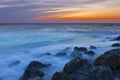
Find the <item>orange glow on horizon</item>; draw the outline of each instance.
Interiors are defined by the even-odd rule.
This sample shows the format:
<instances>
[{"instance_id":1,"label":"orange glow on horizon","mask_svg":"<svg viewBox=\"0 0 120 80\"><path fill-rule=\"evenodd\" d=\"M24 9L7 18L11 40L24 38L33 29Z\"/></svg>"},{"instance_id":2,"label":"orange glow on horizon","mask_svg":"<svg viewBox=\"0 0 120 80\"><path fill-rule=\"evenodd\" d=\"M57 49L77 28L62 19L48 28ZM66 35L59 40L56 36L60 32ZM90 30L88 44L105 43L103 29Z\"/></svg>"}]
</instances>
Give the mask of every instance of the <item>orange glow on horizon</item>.
<instances>
[{"instance_id":1,"label":"orange glow on horizon","mask_svg":"<svg viewBox=\"0 0 120 80\"><path fill-rule=\"evenodd\" d=\"M85 12L87 13L73 13L69 14L71 13L63 14L57 14L45 16L39 17L35 17L34 20L74 20L72 21L77 20L79 21L80 20L120 20L120 13L111 13L107 12L109 13L105 12L107 13L101 12L92 13L88 12L89 13Z\"/></svg>"}]
</instances>

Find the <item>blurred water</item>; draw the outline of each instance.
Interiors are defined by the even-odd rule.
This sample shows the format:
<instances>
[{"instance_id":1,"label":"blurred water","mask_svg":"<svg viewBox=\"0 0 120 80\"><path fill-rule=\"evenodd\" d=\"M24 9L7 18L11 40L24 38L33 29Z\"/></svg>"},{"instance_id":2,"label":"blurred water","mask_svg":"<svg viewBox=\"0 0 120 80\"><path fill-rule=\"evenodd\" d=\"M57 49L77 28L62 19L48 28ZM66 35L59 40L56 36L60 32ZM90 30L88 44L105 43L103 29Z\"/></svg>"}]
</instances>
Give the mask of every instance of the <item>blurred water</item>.
<instances>
[{"instance_id":1,"label":"blurred water","mask_svg":"<svg viewBox=\"0 0 120 80\"><path fill-rule=\"evenodd\" d=\"M52 55L56 54L57 52L67 47L70 47L71 49L72 50L74 46L84 46L88 48L90 45L94 45L98 47L98 49L94 51L98 54L92 57L96 57L103 53L105 51L111 49L111 44L116 42L118 41L110 41L113 39L117 36L120 35L120 24L7 24L5 25L0 25L0 71L3 71L0 73L0 77L1 77L5 80L17 80L21 76L24 71L25 67L29 64L30 61L35 60L51 63L53 66L44 71L49 74L45 74L50 77L55 71L59 71L63 69L64 64L70 60L70 57L57 58L53 56L51 56L35 57L38 56L40 54L49 52L53 54ZM19 60L22 62L18 65L13 67L9 67L8 65L15 60ZM46 80L49 80L47 79L49 78L45 77ZM47 72L45 71L49 71L49 73ZM69 56L69 51L68 54Z\"/></svg>"}]
</instances>

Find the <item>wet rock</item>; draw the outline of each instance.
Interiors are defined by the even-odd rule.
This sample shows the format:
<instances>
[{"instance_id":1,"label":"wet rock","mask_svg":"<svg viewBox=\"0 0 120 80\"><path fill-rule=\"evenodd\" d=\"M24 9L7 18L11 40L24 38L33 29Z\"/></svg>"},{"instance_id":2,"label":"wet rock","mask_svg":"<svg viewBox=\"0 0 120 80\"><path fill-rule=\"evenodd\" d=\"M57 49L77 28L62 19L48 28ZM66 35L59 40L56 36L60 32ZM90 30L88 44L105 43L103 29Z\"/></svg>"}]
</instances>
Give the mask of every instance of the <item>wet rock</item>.
<instances>
[{"instance_id":1,"label":"wet rock","mask_svg":"<svg viewBox=\"0 0 120 80\"><path fill-rule=\"evenodd\" d=\"M87 48L83 47L75 47L74 50L75 51L81 52L79 51L86 52L87 50Z\"/></svg>"},{"instance_id":2,"label":"wet rock","mask_svg":"<svg viewBox=\"0 0 120 80\"><path fill-rule=\"evenodd\" d=\"M52 76L52 80L69 80L68 76L66 74L62 72L57 72Z\"/></svg>"},{"instance_id":3,"label":"wet rock","mask_svg":"<svg viewBox=\"0 0 120 80\"><path fill-rule=\"evenodd\" d=\"M71 55L73 57L78 57L82 58L82 56L83 52L73 51Z\"/></svg>"},{"instance_id":4,"label":"wet rock","mask_svg":"<svg viewBox=\"0 0 120 80\"><path fill-rule=\"evenodd\" d=\"M113 71L114 76L115 78L120 80L120 70L115 70L117 71Z\"/></svg>"},{"instance_id":5,"label":"wet rock","mask_svg":"<svg viewBox=\"0 0 120 80\"><path fill-rule=\"evenodd\" d=\"M78 56L77 58L76 58L72 60L66 64L65 65L63 71L64 73L68 74L74 72L77 68L78 67L79 67L88 62L88 60L79 58Z\"/></svg>"},{"instance_id":6,"label":"wet rock","mask_svg":"<svg viewBox=\"0 0 120 80\"><path fill-rule=\"evenodd\" d=\"M38 77L41 79L45 74L43 73L45 72L43 72L38 69L49 66L51 64L45 64L37 61L33 61L31 62L30 63L26 69L24 73L20 79L21 80L27 80L32 79Z\"/></svg>"},{"instance_id":7,"label":"wet rock","mask_svg":"<svg viewBox=\"0 0 120 80\"><path fill-rule=\"evenodd\" d=\"M96 49L96 47L92 45L91 44L90 49Z\"/></svg>"},{"instance_id":8,"label":"wet rock","mask_svg":"<svg viewBox=\"0 0 120 80\"><path fill-rule=\"evenodd\" d=\"M116 78L113 80L120 80L120 79Z\"/></svg>"},{"instance_id":9,"label":"wet rock","mask_svg":"<svg viewBox=\"0 0 120 80\"><path fill-rule=\"evenodd\" d=\"M94 63L94 65L98 66L103 65L108 65L112 70L116 70L119 66L120 60L120 49L113 49L111 50L106 52L102 55L97 58Z\"/></svg>"},{"instance_id":10,"label":"wet rock","mask_svg":"<svg viewBox=\"0 0 120 80\"><path fill-rule=\"evenodd\" d=\"M16 60L12 62L7 66L11 67L17 65L21 63L19 60Z\"/></svg>"},{"instance_id":11,"label":"wet rock","mask_svg":"<svg viewBox=\"0 0 120 80\"><path fill-rule=\"evenodd\" d=\"M51 55L51 53L45 53L45 55Z\"/></svg>"},{"instance_id":12,"label":"wet rock","mask_svg":"<svg viewBox=\"0 0 120 80\"><path fill-rule=\"evenodd\" d=\"M83 80L88 74L91 70L93 66L89 63L87 59L84 59L77 57L75 58L66 64L65 65L63 71L69 78L71 80Z\"/></svg>"},{"instance_id":13,"label":"wet rock","mask_svg":"<svg viewBox=\"0 0 120 80\"><path fill-rule=\"evenodd\" d=\"M85 52L85 54L92 55L94 55L96 53L92 51L87 51L89 52Z\"/></svg>"},{"instance_id":14,"label":"wet rock","mask_svg":"<svg viewBox=\"0 0 120 80\"><path fill-rule=\"evenodd\" d=\"M75 47L73 52L72 52L71 56L75 57L79 57L82 58L82 54L85 52L87 52L87 48L83 47L78 48L80 47Z\"/></svg>"},{"instance_id":15,"label":"wet rock","mask_svg":"<svg viewBox=\"0 0 120 80\"><path fill-rule=\"evenodd\" d=\"M119 36L114 39L116 40L120 40L120 36Z\"/></svg>"},{"instance_id":16,"label":"wet rock","mask_svg":"<svg viewBox=\"0 0 120 80\"><path fill-rule=\"evenodd\" d=\"M88 75L88 76L84 77L86 78L82 80L114 80L113 73L112 75L112 70L107 66L98 66L100 67L95 67Z\"/></svg>"},{"instance_id":17,"label":"wet rock","mask_svg":"<svg viewBox=\"0 0 120 80\"><path fill-rule=\"evenodd\" d=\"M112 47L120 47L120 43L114 43L113 45L112 43Z\"/></svg>"},{"instance_id":18,"label":"wet rock","mask_svg":"<svg viewBox=\"0 0 120 80\"><path fill-rule=\"evenodd\" d=\"M39 77L35 77L35 78L28 79L31 80L41 80L43 79Z\"/></svg>"},{"instance_id":19,"label":"wet rock","mask_svg":"<svg viewBox=\"0 0 120 80\"><path fill-rule=\"evenodd\" d=\"M59 57L67 55L67 53L63 51L59 52L55 55L55 56Z\"/></svg>"}]
</instances>

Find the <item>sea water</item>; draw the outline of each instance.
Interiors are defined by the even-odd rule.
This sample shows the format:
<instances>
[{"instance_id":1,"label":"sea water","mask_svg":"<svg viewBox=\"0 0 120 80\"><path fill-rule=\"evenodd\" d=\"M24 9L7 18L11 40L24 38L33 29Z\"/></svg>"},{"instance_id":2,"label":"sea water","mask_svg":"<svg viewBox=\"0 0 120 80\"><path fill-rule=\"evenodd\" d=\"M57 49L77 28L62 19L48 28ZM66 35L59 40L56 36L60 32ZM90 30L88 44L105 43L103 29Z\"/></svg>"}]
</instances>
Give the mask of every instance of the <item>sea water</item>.
<instances>
[{"instance_id":1,"label":"sea water","mask_svg":"<svg viewBox=\"0 0 120 80\"><path fill-rule=\"evenodd\" d=\"M45 24L1 24L0 27L0 73L0 80L2 79L5 80L18 80L23 73L28 64L32 61L35 60L46 63L49 63L53 65L51 67L41 69L45 72L45 75L44 80L50 80L51 76L57 71L62 71L63 68L65 64L71 60L70 54L75 46L81 47L85 47L89 50L90 45L93 45L97 47L97 49L92 51L95 51L96 54L93 56L84 55L84 57L89 59L92 60L93 60L98 56L102 54L106 51L114 48L110 46L113 44L113 43L119 42L117 41L112 40L119 35L120 35L120 24L75 24L66 24L68 23L62 24L56 24L58 23L52 24L53 23L49 24L47 23ZM61 57L55 57L54 55L58 52L63 50L66 48L68 48L67 52L67 56ZM21 63L14 65L11 64L15 62L13 61L18 61ZM46 54L44 53L51 53L51 55L43 55L41 54Z\"/></svg>"}]
</instances>

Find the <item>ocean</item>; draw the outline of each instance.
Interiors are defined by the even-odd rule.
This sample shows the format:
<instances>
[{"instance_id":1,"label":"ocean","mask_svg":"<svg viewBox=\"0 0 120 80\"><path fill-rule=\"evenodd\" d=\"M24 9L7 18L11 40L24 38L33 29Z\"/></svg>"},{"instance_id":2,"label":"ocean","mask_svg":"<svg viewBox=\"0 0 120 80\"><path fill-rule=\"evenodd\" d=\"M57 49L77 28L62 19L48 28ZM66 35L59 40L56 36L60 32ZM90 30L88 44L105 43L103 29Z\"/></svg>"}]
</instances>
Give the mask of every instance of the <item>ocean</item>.
<instances>
[{"instance_id":1,"label":"ocean","mask_svg":"<svg viewBox=\"0 0 120 80\"><path fill-rule=\"evenodd\" d=\"M110 45L119 41L114 41L113 39L119 35L120 35L120 24L109 24L105 23L101 24L94 23L96 24L92 24L67 23L54 23L56 24L50 23L42 23L40 24L0 24L0 72L0 80L19 80L24 71L27 66L31 61L36 60L41 62L48 63L52 64L52 66L48 68L44 68L42 69L46 74L44 78L44 80L50 80L50 79L54 72L58 71L62 71L63 68L65 64L71 60L70 54L75 46L81 47L85 47L89 49L90 46L93 45L97 47L97 49L93 50L96 54L93 56L84 55L84 57L85 57L91 60L91 61L108 50L109 50L114 48ZM65 49L66 47L67 49L67 56L61 57L59 57L53 56L57 53ZM19 63L20 64L13 65L14 61L18 61ZM46 53L51 53L51 55L50 56L46 55L42 55Z\"/></svg>"}]
</instances>

